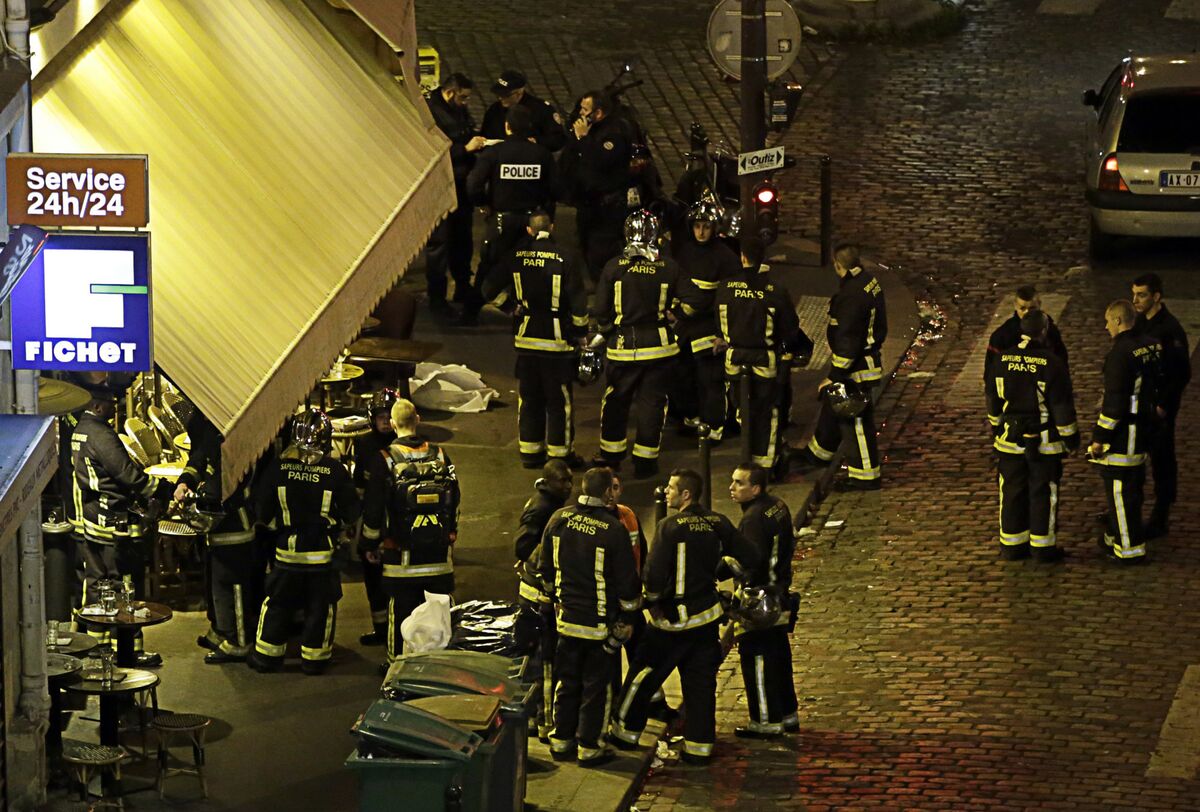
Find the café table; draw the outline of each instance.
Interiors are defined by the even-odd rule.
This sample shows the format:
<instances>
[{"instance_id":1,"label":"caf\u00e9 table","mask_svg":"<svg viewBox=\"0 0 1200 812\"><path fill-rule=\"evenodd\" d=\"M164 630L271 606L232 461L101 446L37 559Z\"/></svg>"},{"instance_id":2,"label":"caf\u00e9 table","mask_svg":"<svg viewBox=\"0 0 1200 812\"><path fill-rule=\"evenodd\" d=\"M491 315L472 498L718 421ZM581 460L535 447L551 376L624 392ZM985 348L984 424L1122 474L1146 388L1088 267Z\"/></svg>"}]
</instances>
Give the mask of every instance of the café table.
<instances>
[{"instance_id":1,"label":"caf\u00e9 table","mask_svg":"<svg viewBox=\"0 0 1200 812\"><path fill-rule=\"evenodd\" d=\"M135 640L137 632L144 627L159 624L170 620L173 616L172 610L164 604L141 601L133 601L134 613L120 607L114 615L84 615L81 610L76 610L76 618L82 623L99 627L114 633L117 639L116 664L123 668L133 668L136 664ZM139 616L137 612L143 608L148 612Z\"/></svg>"},{"instance_id":2,"label":"caf\u00e9 table","mask_svg":"<svg viewBox=\"0 0 1200 812\"><path fill-rule=\"evenodd\" d=\"M51 651L47 656L47 684L50 701L50 724L47 733L47 742L50 752L57 754L62 750L62 731L63 733L61 689L65 686L79 680L83 665L83 661L76 657Z\"/></svg>"},{"instance_id":3,"label":"caf\u00e9 table","mask_svg":"<svg viewBox=\"0 0 1200 812\"><path fill-rule=\"evenodd\" d=\"M66 655L75 658L82 658L98 646L98 641L89 634L82 632L67 631L60 628L57 635L58 644L46 647L48 654Z\"/></svg>"},{"instance_id":4,"label":"caf\u00e9 table","mask_svg":"<svg viewBox=\"0 0 1200 812\"><path fill-rule=\"evenodd\" d=\"M151 671L128 668L114 668L114 681L107 685L95 674L97 678L93 679L91 671L81 672L81 679L63 688L69 693L98 697L100 709L100 743L110 746L119 746L119 722L121 701L131 697L135 694L156 687L160 681L159 676Z\"/></svg>"}]
</instances>

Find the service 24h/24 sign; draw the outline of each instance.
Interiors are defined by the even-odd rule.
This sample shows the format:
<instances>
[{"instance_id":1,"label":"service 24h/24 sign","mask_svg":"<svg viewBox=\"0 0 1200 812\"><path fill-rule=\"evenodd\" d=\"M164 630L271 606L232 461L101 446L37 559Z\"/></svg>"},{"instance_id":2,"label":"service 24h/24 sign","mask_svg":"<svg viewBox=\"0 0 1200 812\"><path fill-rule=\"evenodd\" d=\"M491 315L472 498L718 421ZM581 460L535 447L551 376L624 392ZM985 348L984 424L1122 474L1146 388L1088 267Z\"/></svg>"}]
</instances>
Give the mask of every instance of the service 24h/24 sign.
<instances>
[{"instance_id":1,"label":"service 24h/24 sign","mask_svg":"<svg viewBox=\"0 0 1200 812\"><path fill-rule=\"evenodd\" d=\"M16 153L7 157L7 205L10 225L114 227L144 227L149 222L147 155L64 155L45 153Z\"/></svg>"},{"instance_id":2,"label":"service 24h/24 sign","mask_svg":"<svg viewBox=\"0 0 1200 812\"><path fill-rule=\"evenodd\" d=\"M149 234L110 235L58 233L47 236L46 243L13 291L11 312L13 367L17 369L144 372L153 369Z\"/></svg>"}]
</instances>

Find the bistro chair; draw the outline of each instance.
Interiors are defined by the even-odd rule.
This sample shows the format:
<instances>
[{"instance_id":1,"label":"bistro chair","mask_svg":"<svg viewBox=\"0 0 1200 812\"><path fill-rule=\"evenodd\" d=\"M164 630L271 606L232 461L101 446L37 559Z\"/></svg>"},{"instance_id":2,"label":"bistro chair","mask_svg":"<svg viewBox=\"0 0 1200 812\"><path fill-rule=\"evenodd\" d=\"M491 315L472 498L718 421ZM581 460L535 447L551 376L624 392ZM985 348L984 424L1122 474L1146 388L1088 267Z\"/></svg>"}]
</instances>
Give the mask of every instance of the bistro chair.
<instances>
[{"instance_id":1,"label":"bistro chair","mask_svg":"<svg viewBox=\"0 0 1200 812\"><path fill-rule=\"evenodd\" d=\"M119 437L131 459L133 460L143 468L150 466L150 461L145 450L137 439L126 434L120 434Z\"/></svg>"},{"instance_id":2,"label":"bistro chair","mask_svg":"<svg viewBox=\"0 0 1200 812\"><path fill-rule=\"evenodd\" d=\"M113 783L119 785L121 778L121 764L128 755L123 748L89 743L79 741L68 740L63 743L62 760L69 768L80 787L80 800L88 805L88 811L101 808L125 809L121 796L106 798L103 778L105 773L111 774ZM101 777L99 798L95 804L89 803L89 786L93 777L99 773Z\"/></svg>"},{"instance_id":3,"label":"bistro chair","mask_svg":"<svg viewBox=\"0 0 1200 812\"><path fill-rule=\"evenodd\" d=\"M160 800L164 798L165 780L173 775L185 774L196 776L199 780L203 798L208 799L206 777L204 772L205 762L205 741L207 730L212 722L211 718L200 714L180 713L167 713L156 716L151 723L158 734L158 753L159 769L157 783ZM170 747L177 744L191 744L193 755L193 765L181 763L172 767Z\"/></svg>"},{"instance_id":4,"label":"bistro chair","mask_svg":"<svg viewBox=\"0 0 1200 812\"><path fill-rule=\"evenodd\" d=\"M178 457L180 453L174 445L174 437L187 432L170 411L161 410L154 406L150 406L147 411L149 419L159 435L160 445L164 457L173 458Z\"/></svg>"},{"instance_id":5,"label":"bistro chair","mask_svg":"<svg viewBox=\"0 0 1200 812\"><path fill-rule=\"evenodd\" d=\"M129 417L124 424L124 430L126 435L134 438L144 451L147 458L151 464L157 464L160 460L162 452L162 445L155 430L136 417Z\"/></svg>"}]
</instances>

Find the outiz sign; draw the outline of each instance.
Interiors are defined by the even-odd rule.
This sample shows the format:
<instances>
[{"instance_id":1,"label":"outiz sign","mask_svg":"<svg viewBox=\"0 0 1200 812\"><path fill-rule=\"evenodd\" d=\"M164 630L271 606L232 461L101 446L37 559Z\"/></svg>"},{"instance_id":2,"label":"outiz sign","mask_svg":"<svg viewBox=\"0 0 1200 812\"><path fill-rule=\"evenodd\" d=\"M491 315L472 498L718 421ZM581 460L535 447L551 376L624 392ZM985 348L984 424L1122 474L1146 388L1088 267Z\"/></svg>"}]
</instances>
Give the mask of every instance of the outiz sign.
<instances>
[{"instance_id":1,"label":"outiz sign","mask_svg":"<svg viewBox=\"0 0 1200 812\"><path fill-rule=\"evenodd\" d=\"M780 146L751 152L739 153L738 160L738 176L780 169L784 166L785 149Z\"/></svg>"},{"instance_id":2,"label":"outiz sign","mask_svg":"<svg viewBox=\"0 0 1200 812\"><path fill-rule=\"evenodd\" d=\"M46 243L12 293L12 353L14 369L143 372L153 369L149 234L108 235L59 233L48 235Z\"/></svg>"}]
</instances>

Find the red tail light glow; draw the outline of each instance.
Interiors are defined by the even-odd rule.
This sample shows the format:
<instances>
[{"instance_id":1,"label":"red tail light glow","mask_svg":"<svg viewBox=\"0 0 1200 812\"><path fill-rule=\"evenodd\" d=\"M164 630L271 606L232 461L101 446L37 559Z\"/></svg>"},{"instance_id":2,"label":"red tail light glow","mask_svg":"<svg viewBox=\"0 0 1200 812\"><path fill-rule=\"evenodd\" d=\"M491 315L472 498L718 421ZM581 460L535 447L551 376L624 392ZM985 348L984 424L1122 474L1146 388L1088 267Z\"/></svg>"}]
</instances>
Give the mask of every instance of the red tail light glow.
<instances>
[{"instance_id":1,"label":"red tail light glow","mask_svg":"<svg viewBox=\"0 0 1200 812\"><path fill-rule=\"evenodd\" d=\"M1118 160L1115 154L1110 154L1103 162L1098 182L1098 189L1101 191L1126 192L1130 191L1120 174Z\"/></svg>"}]
</instances>

